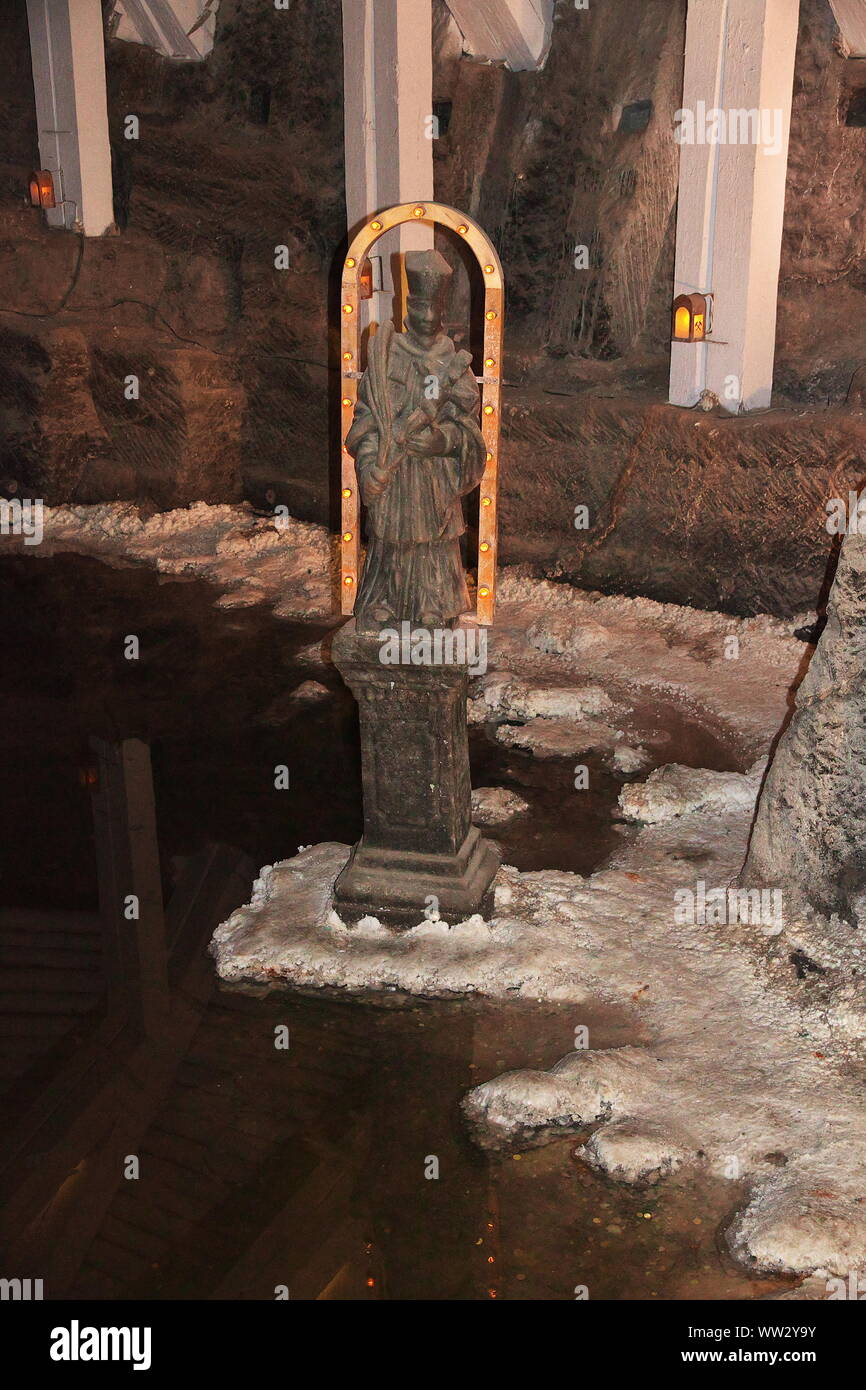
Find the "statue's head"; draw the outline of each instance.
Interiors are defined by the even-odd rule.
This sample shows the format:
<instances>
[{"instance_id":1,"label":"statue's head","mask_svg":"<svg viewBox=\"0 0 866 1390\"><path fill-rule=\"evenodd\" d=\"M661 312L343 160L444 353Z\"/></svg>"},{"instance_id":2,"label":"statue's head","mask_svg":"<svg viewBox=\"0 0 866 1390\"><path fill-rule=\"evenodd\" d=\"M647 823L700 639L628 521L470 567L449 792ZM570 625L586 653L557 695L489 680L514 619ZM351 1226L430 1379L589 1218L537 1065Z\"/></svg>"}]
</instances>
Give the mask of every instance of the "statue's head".
<instances>
[{"instance_id":1,"label":"statue's head","mask_svg":"<svg viewBox=\"0 0 866 1390\"><path fill-rule=\"evenodd\" d=\"M406 325L423 344L431 344L441 330L444 316L445 300L452 270L442 255L433 249L419 252L407 252L405 260L408 289Z\"/></svg>"}]
</instances>

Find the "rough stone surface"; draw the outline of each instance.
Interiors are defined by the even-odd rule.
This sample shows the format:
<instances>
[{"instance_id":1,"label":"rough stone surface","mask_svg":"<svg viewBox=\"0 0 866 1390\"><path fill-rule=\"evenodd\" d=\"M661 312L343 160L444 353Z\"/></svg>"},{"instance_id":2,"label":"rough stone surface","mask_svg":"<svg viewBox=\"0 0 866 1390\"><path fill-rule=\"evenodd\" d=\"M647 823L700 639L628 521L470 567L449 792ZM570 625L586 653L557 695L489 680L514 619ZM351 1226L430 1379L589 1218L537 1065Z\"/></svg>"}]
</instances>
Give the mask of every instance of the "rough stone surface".
<instances>
[{"instance_id":1,"label":"rough stone surface","mask_svg":"<svg viewBox=\"0 0 866 1390\"><path fill-rule=\"evenodd\" d=\"M487 675L473 684L473 697L470 707L470 716L474 722L481 723L491 719L528 721L535 718L552 719L578 719L610 713L616 708L609 694L600 685L572 686L551 686L528 681L506 671L498 671Z\"/></svg>"},{"instance_id":2,"label":"rough stone surface","mask_svg":"<svg viewBox=\"0 0 866 1390\"><path fill-rule=\"evenodd\" d=\"M518 1141L525 1142L541 1129L569 1132L610 1117L628 1106L632 1088L640 1086L647 1056L638 1049L625 1047L602 1052L577 1052L562 1059L548 1072L526 1071L506 1073L472 1090L463 1101L464 1115L479 1144L486 1148L498 1148Z\"/></svg>"},{"instance_id":3,"label":"rough stone surface","mask_svg":"<svg viewBox=\"0 0 866 1390\"><path fill-rule=\"evenodd\" d=\"M627 776L644 770L652 761L651 756L644 748L639 747L635 748L625 744L615 746L613 753L613 765L616 770Z\"/></svg>"},{"instance_id":4,"label":"rough stone surface","mask_svg":"<svg viewBox=\"0 0 866 1390\"><path fill-rule=\"evenodd\" d=\"M587 1143L576 1150L576 1156L595 1168L618 1180L632 1184L657 1182L694 1157L694 1146L687 1147L662 1127L646 1120L642 1121L625 1118L601 1126L591 1137Z\"/></svg>"},{"instance_id":5,"label":"rough stone surface","mask_svg":"<svg viewBox=\"0 0 866 1390\"><path fill-rule=\"evenodd\" d=\"M759 768L749 775L723 773L671 764L653 770L644 782L629 785L622 790L619 799L620 810L626 820L646 824L657 824L700 810L718 814L733 811L750 809L754 805L759 783Z\"/></svg>"},{"instance_id":6,"label":"rough stone surface","mask_svg":"<svg viewBox=\"0 0 866 1390\"><path fill-rule=\"evenodd\" d=\"M506 724L500 725L496 732L497 740L507 747L524 749L540 759L579 756L593 750L609 749L616 741L618 736L616 729L602 721L535 718L520 726Z\"/></svg>"},{"instance_id":7,"label":"rough stone surface","mask_svg":"<svg viewBox=\"0 0 866 1390\"><path fill-rule=\"evenodd\" d=\"M866 1214L862 1197L850 1191L843 1177L850 1163L850 1155L841 1143L816 1156L810 1155L795 1161L759 1190L731 1227L728 1237L732 1252L755 1263L761 1270L809 1272L823 1268L837 1275L866 1266Z\"/></svg>"},{"instance_id":8,"label":"rough stone surface","mask_svg":"<svg viewBox=\"0 0 866 1390\"><path fill-rule=\"evenodd\" d=\"M795 713L778 746L763 788L742 881L781 883L792 897L828 916L835 913L855 925L866 926L866 538L854 534L845 539L828 605L827 622L806 675L797 692Z\"/></svg>"},{"instance_id":9,"label":"rough stone surface","mask_svg":"<svg viewBox=\"0 0 866 1390\"><path fill-rule=\"evenodd\" d=\"M495 826L505 824L529 809L529 803L518 794L505 787L481 787L473 789L471 794L472 816L473 822L482 826Z\"/></svg>"}]
</instances>

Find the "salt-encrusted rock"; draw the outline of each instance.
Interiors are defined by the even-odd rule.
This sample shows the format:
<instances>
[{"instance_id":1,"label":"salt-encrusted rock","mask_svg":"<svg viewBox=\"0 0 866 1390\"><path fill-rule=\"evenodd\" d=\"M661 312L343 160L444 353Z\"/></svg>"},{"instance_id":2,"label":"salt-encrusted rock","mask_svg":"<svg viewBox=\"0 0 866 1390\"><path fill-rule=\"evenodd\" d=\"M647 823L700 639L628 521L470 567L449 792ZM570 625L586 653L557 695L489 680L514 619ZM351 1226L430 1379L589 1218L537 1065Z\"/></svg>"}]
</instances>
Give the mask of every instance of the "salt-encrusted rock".
<instances>
[{"instance_id":1,"label":"salt-encrusted rock","mask_svg":"<svg viewBox=\"0 0 866 1390\"><path fill-rule=\"evenodd\" d=\"M332 697L332 691L316 680L306 680L292 690L276 696L258 718L258 723L277 727L286 722L306 707L322 702Z\"/></svg>"},{"instance_id":2,"label":"salt-encrusted rock","mask_svg":"<svg viewBox=\"0 0 866 1390\"><path fill-rule=\"evenodd\" d=\"M651 1058L641 1049L624 1047L610 1050L576 1052L563 1058L549 1071L523 1070L504 1074L469 1091L461 1105L477 1144L486 1148L495 1148L515 1142L549 1138L545 1131L573 1132L590 1123L610 1117L628 1107L629 1098L643 1089L647 1072L652 1070Z\"/></svg>"},{"instance_id":3,"label":"salt-encrusted rock","mask_svg":"<svg viewBox=\"0 0 866 1390\"><path fill-rule=\"evenodd\" d=\"M471 794L472 818L474 823L481 826L498 826L506 823L529 808L529 803L516 793L506 788L498 787L483 787L473 789Z\"/></svg>"},{"instance_id":4,"label":"salt-encrusted rock","mask_svg":"<svg viewBox=\"0 0 866 1390\"><path fill-rule=\"evenodd\" d=\"M546 653L569 655L580 655L590 651L597 651L611 644L611 634L606 628L583 615L578 616L564 611L552 611L542 614L527 630L527 638L531 645Z\"/></svg>"},{"instance_id":5,"label":"salt-encrusted rock","mask_svg":"<svg viewBox=\"0 0 866 1390\"><path fill-rule=\"evenodd\" d=\"M553 718L534 718L522 725L502 724L496 730L497 741L508 747L516 747L529 752L539 759L579 756L592 750L610 749L621 736L617 730L601 720L589 719L577 720Z\"/></svg>"},{"instance_id":6,"label":"salt-encrusted rock","mask_svg":"<svg viewBox=\"0 0 866 1390\"><path fill-rule=\"evenodd\" d=\"M332 693L326 686L314 680L305 680L290 693L290 697L293 702L300 703L314 703L329 698Z\"/></svg>"},{"instance_id":7,"label":"salt-encrusted rock","mask_svg":"<svg viewBox=\"0 0 866 1390\"><path fill-rule=\"evenodd\" d=\"M736 1217L727 1238L734 1254L766 1272L791 1271L809 1273L821 1269L839 1278L853 1271L866 1271L866 1208L859 1183L850 1179L862 1168L863 1154L853 1155L849 1145L840 1144L819 1158L808 1155L756 1189L746 1209Z\"/></svg>"},{"instance_id":8,"label":"salt-encrusted rock","mask_svg":"<svg viewBox=\"0 0 866 1390\"><path fill-rule=\"evenodd\" d=\"M571 687L530 687L515 693L512 703L514 714L527 719L537 717L548 719L555 718L575 719L606 714L615 708L614 703L610 697L600 686L594 685Z\"/></svg>"},{"instance_id":9,"label":"salt-encrusted rock","mask_svg":"<svg viewBox=\"0 0 866 1390\"><path fill-rule=\"evenodd\" d=\"M782 883L787 891L828 916L836 912L861 926L866 925L866 623L866 535L846 536L828 603L827 622L806 675L796 695L796 711L780 742L763 787L742 882Z\"/></svg>"},{"instance_id":10,"label":"salt-encrusted rock","mask_svg":"<svg viewBox=\"0 0 866 1390\"><path fill-rule=\"evenodd\" d=\"M576 1155L598 1170L626 1183L656 1182L662 1177L675 1171L695 1153L689 1149L661 1126L649 1120L628 1117L604 1125L594 1133L587 1143L576 1150Z\"/></svg>"},{"instance_id":11,"label":"salt-encrusted rock","mask_svg":"<svg viewBox=\"0 0 866 1390\"><path fill-rule=\"evenodd\" d=\"M219 976L226 982L250 981L261 985L277 977L285 967L286 943L297 920L314 930L327 924L331 911L334 882L349 858L349 848L339 843L324 842L301 851L293 859L264 867L254 884L250 903L238 909L215 930L210 945ZM294 921L287 921L277 906L283 900L291 900Z\"/></svg>"},{"instance_id":12,"label":"salt-encrusted rock","mask_svg":"<svg viewBox=\"0 0 866 1390\"><path fill-rule=\"evenodd\" d=\"M533 682L506 672L491 672L476 683L469 706L470 721L477 724L493 720L513 720L528 721L535 718L576 720L608 714L618 708L604 689L594 684L567 686L553 686Z\"/></svg>"},{"instance_id":13,"label":"salt-encrusted rock","mask_svg":"<svg viewBox=\"0 0 866 1390\"><path fill-rule=\"evenodd\" d=\"M652 755L644 747L633 747L627 744L618 744L613 749L612 760L615 770L627 775L643 771L652 763Z\"/></svg>"},{"instance_id":14,"label":"salt-encrusted rock","mask_svg":"<svg viewBox=\"0 0 866 1390\"><path fill-rule=\"evenodd\" d=\"M747 810L754 805L758 790L758 777L751 769L749 774L728 773L687 767L677 764L667 764L651 773L645 782L628 785L620 792L619 805L625 819L645 824L657 824L698 811L720 814Z\"/></svg>"}]
</instances>

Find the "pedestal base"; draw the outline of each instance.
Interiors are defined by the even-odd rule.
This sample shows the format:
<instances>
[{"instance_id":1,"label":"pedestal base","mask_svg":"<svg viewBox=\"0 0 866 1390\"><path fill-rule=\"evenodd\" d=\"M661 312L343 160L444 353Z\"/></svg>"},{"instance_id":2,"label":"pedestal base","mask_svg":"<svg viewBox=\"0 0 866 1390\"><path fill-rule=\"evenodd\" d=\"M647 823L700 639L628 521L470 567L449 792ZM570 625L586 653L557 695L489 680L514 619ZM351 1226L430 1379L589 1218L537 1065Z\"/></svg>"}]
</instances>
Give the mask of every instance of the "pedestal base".
<instances>
[{"instance_id":1,"label":"pedestal base","mask_svg":"<svg viewBox=\"0 0 866 1390\"><path fill-rule=\"evenodd\" d=\"M390 925L407 928L417 925L435 909L441 918L452 924L464 920L475 913L490 917L493 905L493 880L500 864L499 848L483 838L476 827L472 827L458 856L424 855L408 851L375 849L360 841L335 886L336 907L343 920L352 925L368 915Z\"/></svg>"},{"instance_id":2,"label":"pedestal base","mask_svg":"<svg viewBox=\"0 0 866 1390\"><path fill-rule=\"evenodd\" d=\"M339 631L332 646L332 658L359 703L364 797L364 834L335 886L336 910L351 925L366 915L405 929L436 913L451 924L491 909L491 886L500 863L500 852L472 826L466 707L468 680L467 662L453 659L435 664L384 663L384 645L375 637L357 635L352 621Z\"/></svg>"}]
</instances>

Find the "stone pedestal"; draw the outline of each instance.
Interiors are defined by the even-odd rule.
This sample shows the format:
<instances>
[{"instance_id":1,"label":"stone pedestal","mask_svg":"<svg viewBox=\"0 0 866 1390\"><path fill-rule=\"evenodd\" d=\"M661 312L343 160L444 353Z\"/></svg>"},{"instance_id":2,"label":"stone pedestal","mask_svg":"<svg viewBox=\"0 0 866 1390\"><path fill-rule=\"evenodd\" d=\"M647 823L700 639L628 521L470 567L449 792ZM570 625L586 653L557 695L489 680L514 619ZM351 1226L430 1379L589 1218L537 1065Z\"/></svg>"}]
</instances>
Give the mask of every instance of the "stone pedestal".
<instances>
[{"instance_id":1,"label":"stone pedestal","mask_svg":"<svg viewBox=\"0 0 866 1390\"><path fill-rule=\"evenodd\" d=\"M364 832L335 888L337 912L350 924L369 914L393 926L408 928L418 924L434 898L442 918L452 924L478 911L488 916L492 905L492 882L499 865L499 852L471 823L470 786L466 708L468 677L466 664L455 661L433 665L383 664L383 645L377 638L357 635L352 620L334 637L332 659L359 703L364 804Z\"/></svg>"}]
</instances>

